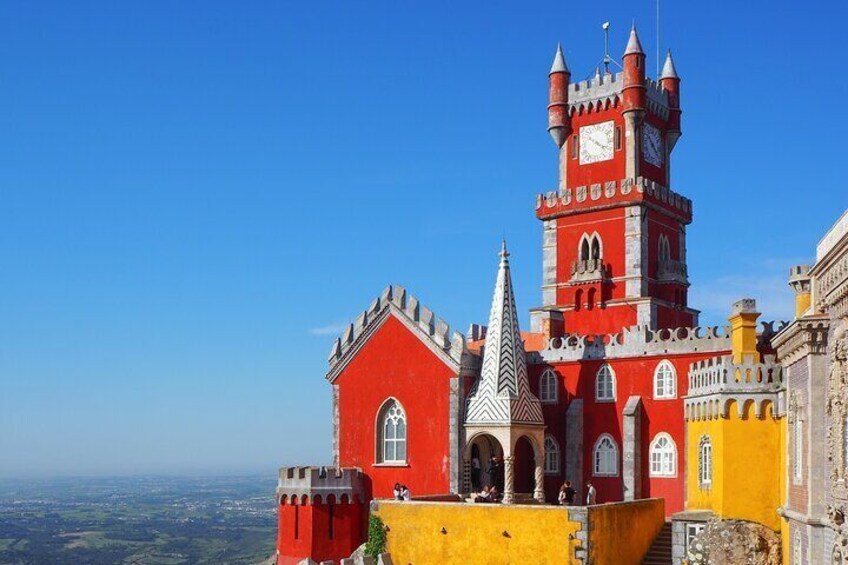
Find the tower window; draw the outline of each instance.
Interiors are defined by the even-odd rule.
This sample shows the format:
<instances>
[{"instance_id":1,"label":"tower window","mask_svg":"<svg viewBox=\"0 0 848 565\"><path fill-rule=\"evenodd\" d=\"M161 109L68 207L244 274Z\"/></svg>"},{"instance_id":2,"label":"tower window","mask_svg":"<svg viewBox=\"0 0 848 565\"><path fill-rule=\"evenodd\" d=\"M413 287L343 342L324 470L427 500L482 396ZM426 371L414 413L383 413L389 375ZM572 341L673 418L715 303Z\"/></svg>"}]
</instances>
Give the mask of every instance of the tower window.
<instances>
[{"instance_id":1,"label":"tower window","mask_svg":"<svg viewBox=\"0 0 848 565\"><path fill-rule=\"evenodd\" d=\"M595 400L597 401L604 402L615 401L616 390L615 376L610 366L605 363L598 371L596 375L596 389Z\"/></svg>"},{"instance_id":2,"label":"tower window","mask_svg":"<svg viewBox=\"0 0 848 565\"><path fill-rule=\"evenodd\" d=\"M547 369L543 373L540 378L539 397L540 401L547 403L556 403L558 399L558 382L556 374L551 369Z\"/></svg>"},{"instance_id":3,"label":"tower window","mask_svg":"<svg viewBox=\"0 0 848 565\"><path fill-rule=\"evenodd\" d=\"M676 462L676 447L672 438L666 433L659 433L650 445L650 475L654 477L673 477L677 475Z\"/></svg>"},{"instance_id":4,"label":"tower window","mask_svg":"<svg viewBox=\"0 0 848 565\"><path fill-rule=\"evenodd\" d=\"M544 441L545 454L544 459L544 474L555 475L560 473L560 449L555 439L550 435L546 435Z\"/></svg>"},{"instance_id":5,"label":"tower window","mask_svg":"<svg viewBox=\"0 0 848 565\"><path fill-rule=\"evenodd\" d=\"M578 135L573 135L572 137L571 152L571 157L572 159L576 159L578 155Z\"/></svg>"},{"instance_id":6,"label":"tower window","mask_svg":"<svg viewBox=\"0 0 848 565\"><path fill-rule=\"evenodd\" d=\"M699 467L699 482L702 490L708 489L710 487L712 480L712 451L711 440L707 435L701 437L699 444L699 455L698 459Z\"/></svg>"},{"instance_id":7,"label":"tower window","mask_svg":"<svg viewBox=\"0 0 848 565\"><path fill-rule=\"evenodd\" d=\"M655 371L654 378L654 399L662 399L675 398L676 394L676 374L673 366L668 360L664 360L658 364Z\"/></svg>"},{"instance_id":8,"label":"tower window","mask_svg":"<svg viewBox=\"0 0 848 565\"><path fill-rule=\"evenodd\" d=\"M615 129L615 142L614 140L615 146L615 150L617 151L621 149L621 129L618 125Z\"/></svg>"}]
</instances>

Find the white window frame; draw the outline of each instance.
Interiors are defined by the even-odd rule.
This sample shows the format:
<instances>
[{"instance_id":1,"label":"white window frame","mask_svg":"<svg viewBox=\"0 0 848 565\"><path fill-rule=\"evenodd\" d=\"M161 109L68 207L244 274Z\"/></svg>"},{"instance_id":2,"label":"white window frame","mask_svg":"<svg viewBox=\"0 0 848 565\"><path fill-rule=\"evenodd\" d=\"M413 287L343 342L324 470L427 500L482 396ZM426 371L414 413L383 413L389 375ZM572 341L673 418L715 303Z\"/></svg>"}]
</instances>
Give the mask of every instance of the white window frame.
<instances>
[{"instance_id":1,"label":"white window frame","mask_svg":"<svg viewBox=\"0 0 848 565\"><path fill-rule=\"evenodd\" d=\"M560 463L561 459L561 451L558 443L554 437L546 434L544 440L544 471L546 475L559 475L561 471L561 467Z\"/></svg>"},{"instance_id":2,"label":"white window frame","mask_svg":"<svg viewBox=\"0 0 848 565\"><path fill-rule=\"evenodd\" d=\"M650 445L649 455L650 461L650 469L649 476L662 478L677 477L677 449L676 444L670 434L662 432L656 435ZM665 442L665 446L660 446L661 442Z\"/></svg>"},{"instance_id":3,"label":"white window frame","mask_svg":"<svg viewBox=\"0 0 848 565\"><path fill-rule=\"evenodd\" d=\"M377 446L376 465L393 466L406 466L409 454L408 445L408 419L405 410L402 405L396 398L390 397L384 401L377 413L376 426L376 442ZM393 423L394 437L388 437L386 426L390 419ZM403 457L397 457L400 445L403 449ZM402 430L397 429L402 421L403 425ZM399 438L399 431L404 436Z\"/></svg>"},{"instance_id":4,"label":"white window frame","mask_svg":"<svg viewBox=\"0 0 848 565\"><path fill-rule=\"evenodd\" d=\"M711 487L713 471L713 458L711 438L707 435L702 435L699 441L698 452L698 461L699 485L703 491Z\"/></svg>"},{"instance_id":5,"label":"white window frame","mask_svg":"<svg viewBox=\"0 0 848 565\"><path fill-rule=\"evenodd\" d=\"M654 373L654 399L676 399L676 394L677 374L674 365L668 360L664 358L656 367Z\"/></svg>"},{"instance_id":6,"label":"white window frame","mask_svg":"<svg viewBox=\"0 0 848 565\"><path fill-rule=\"evenodd\" d=\"M610 365L606 363L600 366L595 376L595 402L615 402L616 398L616 376L614 371ZM602 386L601 377L605 370L608 374L609 386Z\"/></svg>"},{"instance_id":7,"label":"white window frame","mask_svg":"<svg viewBox=\"0 0 848 565\"><path fill-rule=\"evenodd\" d=\"M550 404L554 404L558 402L558 396L559 380L556 372L551 369L547 369L540 375L539 384L539 398L542 403Z\"/></svg>"},{"instance_id":8,"label":"white window frame","mask_svg":"<svg viewBox=\"0 0 848 565\"><path fill-rule=\"evenodd\" d=\"M618 445L614 438L608 433L603 433L595 442L592 453L592 464L593 476L602 477L615 477L619 476L619 450ZM609 449L604 449L605 460L600 460L601 453L601 445L608 441Z\"/></svg>"}]
</instances>

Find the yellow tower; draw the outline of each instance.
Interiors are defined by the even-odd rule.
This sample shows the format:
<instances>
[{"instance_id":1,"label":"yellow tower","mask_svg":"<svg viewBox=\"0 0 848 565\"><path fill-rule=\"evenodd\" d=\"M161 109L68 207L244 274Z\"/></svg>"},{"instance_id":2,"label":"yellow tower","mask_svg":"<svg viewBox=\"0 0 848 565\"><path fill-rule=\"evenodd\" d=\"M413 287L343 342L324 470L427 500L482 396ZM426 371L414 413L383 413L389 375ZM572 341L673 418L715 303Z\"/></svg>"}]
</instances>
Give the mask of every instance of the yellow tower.
<instances>
[{"instance_id":1,"label":"yellow tower","mask_svg":"<svg viewBox=\"0 0 848 565\"><path fill-rule=\"evenodd\" d=\"M773 355L761 355L758 349L756 302L751 299L743 299L733 304L730 321L731 354L693 363L688 374L689 388L684 400L687 441L687 492L686 510L674 517L674 543L679 552L685 553L693 536L702 530L707 521L714 519L755 522L775 532L781 529L781 520L776 511L782 502L783 460L783 443L778 404L783 385L783 372Z\"/></svg>"}]
</instances>

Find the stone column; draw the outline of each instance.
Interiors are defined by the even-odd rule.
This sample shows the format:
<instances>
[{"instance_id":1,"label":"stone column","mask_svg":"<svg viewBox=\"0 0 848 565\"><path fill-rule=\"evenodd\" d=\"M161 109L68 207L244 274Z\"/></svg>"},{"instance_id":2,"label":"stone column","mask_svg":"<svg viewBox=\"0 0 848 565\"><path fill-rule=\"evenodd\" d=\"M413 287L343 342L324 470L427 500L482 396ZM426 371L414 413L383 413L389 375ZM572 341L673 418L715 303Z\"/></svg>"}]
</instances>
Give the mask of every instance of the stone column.
<instances>
[{"instance_id":1,"label":"stone column","mask_svg":"<svg viewBox=\"0 0 848 565\"><path fill-rule=\"evenodd\" d=\"M641 493L641 398L637 396L630 396L624 408L623 451L622 457L624 492L624 501L640 499Z\"/></svg>"},{"instance_id":2,"label":"stone column","mask_svg":"<svg viewBox=\"0 0 848 565\"><path fill-rule=\"evenodd\" d=\"M544 457L543 455L537 455L535 471L535 487L533 495L534 499L541 504L545 504L544 479L544 469L543 465Z\"/></svg>"},{"instance_id":3,"label":"stone column","mask_svg":"<svg viewBox=\"0 0 848 565\"><path fill-rule=\"evenodd\" d=\"M514 460L513 456L504 457L504 483L503 504L512 504L514 501L514 477L513 462Z\"/></svg>"}]
</instances>

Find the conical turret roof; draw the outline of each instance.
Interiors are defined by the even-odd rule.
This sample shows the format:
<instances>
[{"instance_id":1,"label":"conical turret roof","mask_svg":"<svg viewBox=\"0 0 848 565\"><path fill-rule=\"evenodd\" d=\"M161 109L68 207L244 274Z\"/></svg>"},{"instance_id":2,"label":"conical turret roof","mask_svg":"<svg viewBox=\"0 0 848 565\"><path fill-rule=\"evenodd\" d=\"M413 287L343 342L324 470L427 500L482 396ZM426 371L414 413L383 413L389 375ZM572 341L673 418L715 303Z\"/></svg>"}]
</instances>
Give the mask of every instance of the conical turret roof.
<instances>
[{"instance_id":1,"label":"conical turret roof","mask_svg":"<svg viewBox=\"0 0 848 565\"><path fill-rule=\"evenodd\" d=\"M665 79L670 78L679 79L672 57L671 51L669 48L667 55L662 71L660 79Z\"/></svg>"},{"instance_id":2,"label":"conical turret roof","mask_svg":"<svg viewBox=\"0 0 848 565\"><path fill-rule=\"evenodd\" d=\"M640 42L636 30L635 23L631 29L628 43L625 50L624 55L636 54L640 54L645 55Z\"/></svg>"},{"instance_id":3,"label":"conical turret roof","mask_svg":"<svg viewBox=\"0 0 848 565\"><path fill-rule=\"evenodd\" d=\"M558 45L554 60L551 68L549 74L552 74L558 72L570 72L567 66L564 55L562 49L561 44Z\"/></svg>"}]
</instances>

